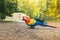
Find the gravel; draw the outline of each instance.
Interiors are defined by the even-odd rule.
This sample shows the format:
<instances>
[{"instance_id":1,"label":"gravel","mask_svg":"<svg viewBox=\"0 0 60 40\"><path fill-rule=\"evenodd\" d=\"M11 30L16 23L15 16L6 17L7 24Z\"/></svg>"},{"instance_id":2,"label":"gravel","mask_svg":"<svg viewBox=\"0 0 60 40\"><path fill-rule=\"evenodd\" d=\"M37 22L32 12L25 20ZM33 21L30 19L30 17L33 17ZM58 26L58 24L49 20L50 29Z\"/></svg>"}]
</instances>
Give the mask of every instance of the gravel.
<instances>
[{"instance_id":1,"label":"gravel","mask_svg":"<svg viewBox=\"0 0 60 40\"><path fill-rule=\"evenodd\" d=\"M22 23L14 22L8 22L10 23L6 22L8 23L0 23L0 40L60 40L60 29L54 28L48 28L36 26L36 28L34 29L29 29L29 25L28 27L25 23L20 22Z\"/></svg>"}]
</instances>

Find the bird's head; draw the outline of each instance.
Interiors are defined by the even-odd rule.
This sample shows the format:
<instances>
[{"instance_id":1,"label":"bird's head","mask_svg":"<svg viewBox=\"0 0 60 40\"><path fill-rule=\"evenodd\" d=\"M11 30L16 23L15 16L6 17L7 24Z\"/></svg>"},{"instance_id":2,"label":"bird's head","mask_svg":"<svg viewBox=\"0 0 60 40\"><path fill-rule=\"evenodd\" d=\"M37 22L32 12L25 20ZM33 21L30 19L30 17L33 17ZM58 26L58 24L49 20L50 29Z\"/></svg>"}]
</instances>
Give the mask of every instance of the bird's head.
<instances>
[{"instance_id":1,"label":"bird's head","mask_svg":"<svg viewBox=\"0 0 60 40\"><path fill-rule=\"evenodd\" d=\"M31 21L29 20L32 19L27 16L23 16L23 19L21 20L27 21Z\"/></svg>"}]
</instances>

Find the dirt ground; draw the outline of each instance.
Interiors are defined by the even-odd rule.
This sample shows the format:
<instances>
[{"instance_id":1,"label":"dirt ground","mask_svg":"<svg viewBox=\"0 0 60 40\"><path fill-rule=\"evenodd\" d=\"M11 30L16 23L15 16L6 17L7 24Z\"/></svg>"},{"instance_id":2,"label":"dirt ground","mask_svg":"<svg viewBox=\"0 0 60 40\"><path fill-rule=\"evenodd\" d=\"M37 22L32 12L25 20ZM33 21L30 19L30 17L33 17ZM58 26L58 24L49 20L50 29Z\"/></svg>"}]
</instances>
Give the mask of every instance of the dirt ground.
<instances>
[{"instance_id":1,"label":"dirt ground","mask_svg":"<svg viewBox=\"0 0 60 40\"><path fill-rule=\"evenodd\" d=\"M60 28L49 28L48 26L48 28L40 26L36 26L35 29L29 29L29 25L28 27L25 23L19 22L21 23L15 22L8 22L10 23L7 22L5 23L0 23L0 40L60 40ZM57 24L58 27L59 23L56 23ZM55 22L54 24L52 25L55 25ZM52 21L52 23L53 23L53 22Z\"/></svg>"}]
</instances>

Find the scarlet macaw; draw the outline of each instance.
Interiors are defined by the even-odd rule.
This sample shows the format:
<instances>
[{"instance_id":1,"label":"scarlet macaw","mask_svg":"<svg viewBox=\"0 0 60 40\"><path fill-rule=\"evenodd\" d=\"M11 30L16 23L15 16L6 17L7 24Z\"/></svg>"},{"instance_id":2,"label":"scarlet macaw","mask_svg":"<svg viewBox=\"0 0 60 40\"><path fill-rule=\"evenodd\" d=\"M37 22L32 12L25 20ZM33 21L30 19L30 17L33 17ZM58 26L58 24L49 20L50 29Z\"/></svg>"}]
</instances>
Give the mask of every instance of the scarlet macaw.
<instances>
[{"instance_id":1,"label":"scarlet macaw","mask_svg":"<svg viewBox=\"0 0 60 40\"><path fill-rule=\"evenodd\" d=\"M34 27L38 25L47 27L51 27L56 28L53 26L47 25L47 21L46 23L44 20L32 19L31 18L27 16L23 16L23 20L24 20L26 24L30 26L30 28L34 29Z\"/></svg>"}]
</instances>

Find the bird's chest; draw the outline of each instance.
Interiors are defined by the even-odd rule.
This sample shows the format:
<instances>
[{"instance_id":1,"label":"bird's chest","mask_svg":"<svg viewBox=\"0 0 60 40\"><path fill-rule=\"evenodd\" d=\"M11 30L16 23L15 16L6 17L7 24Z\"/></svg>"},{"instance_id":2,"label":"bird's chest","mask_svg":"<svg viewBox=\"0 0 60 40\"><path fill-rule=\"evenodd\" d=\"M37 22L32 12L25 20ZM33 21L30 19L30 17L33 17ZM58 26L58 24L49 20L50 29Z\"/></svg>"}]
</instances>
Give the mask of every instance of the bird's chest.
<instances>
[{"instance_id":1,"label":"bird's chest","mask_svg":"<svg viewBox=\"0 0 60 40\"><path fill-rule=\"evenodd\" d=\"M28 24L31 25L33 25L37 22L33 19L32 18Z\"/></svg>"}]
</instances>

